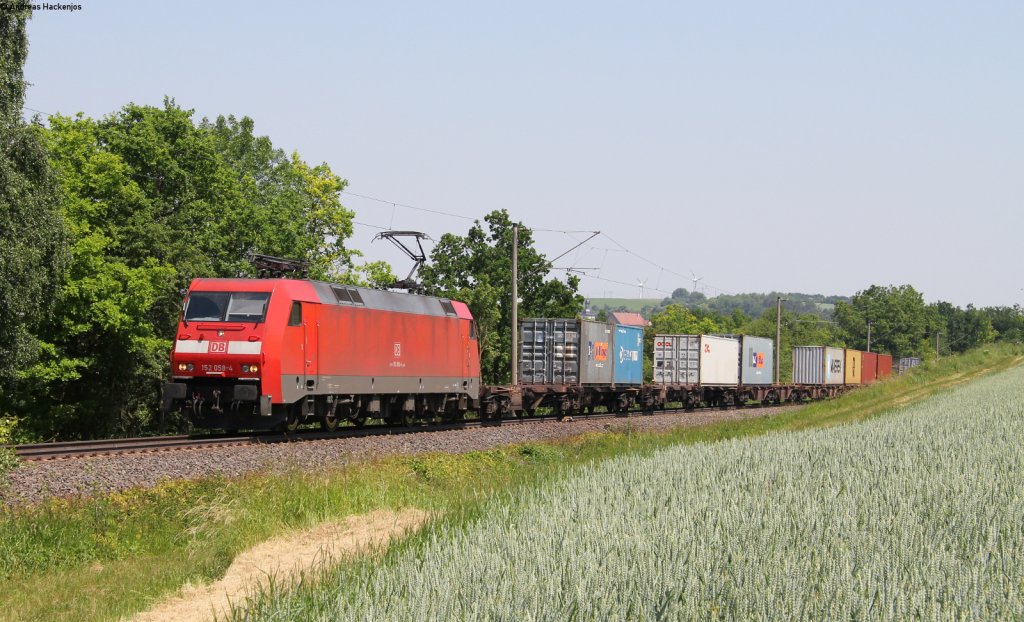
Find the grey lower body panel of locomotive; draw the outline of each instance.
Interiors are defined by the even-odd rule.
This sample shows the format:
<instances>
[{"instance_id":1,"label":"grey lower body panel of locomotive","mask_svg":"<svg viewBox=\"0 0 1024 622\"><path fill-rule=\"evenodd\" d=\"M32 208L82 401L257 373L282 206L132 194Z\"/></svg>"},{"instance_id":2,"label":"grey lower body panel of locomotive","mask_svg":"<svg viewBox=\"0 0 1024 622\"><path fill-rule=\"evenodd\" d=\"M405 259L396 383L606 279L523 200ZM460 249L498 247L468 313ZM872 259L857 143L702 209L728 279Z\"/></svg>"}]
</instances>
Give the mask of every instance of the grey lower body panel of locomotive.
<instances>
[{"instance_id":1,"label":"grey lower body panel of locomotive","mask_svg":"<svg viewBox=\"0 0 1024 622\"><path fill-rule=\"evenodd\" d=\"M281 402L292 403L312 395L385 395L408 394L465 394L468 398L476 400L479 396L479 384L477 379L472 377L397 377L339 376L326 375L310 376L283 375L281 378L282 396Z\"/></svg>"}]
</instances>

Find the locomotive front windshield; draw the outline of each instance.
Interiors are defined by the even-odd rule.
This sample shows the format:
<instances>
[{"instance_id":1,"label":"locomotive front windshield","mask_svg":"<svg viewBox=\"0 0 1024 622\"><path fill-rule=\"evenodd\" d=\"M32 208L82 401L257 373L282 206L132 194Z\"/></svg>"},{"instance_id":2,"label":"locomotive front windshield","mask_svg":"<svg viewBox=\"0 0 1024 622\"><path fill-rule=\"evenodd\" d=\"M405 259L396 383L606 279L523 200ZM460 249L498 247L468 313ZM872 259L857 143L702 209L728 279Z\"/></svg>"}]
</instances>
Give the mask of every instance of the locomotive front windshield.
<instances>
[{"instance_id":1,"label":"locomotive front windshield","mask_svg":"<svg viewBox=\"0 0 1024 622\"><path fill-rule=\"evenodd\" d=\"M259 323L264 321L270 293L261 292L192 292L189 297L185 309L184 318L186 322L197 321L228 322L250 322Z\"/></svg>"}]
</instances>

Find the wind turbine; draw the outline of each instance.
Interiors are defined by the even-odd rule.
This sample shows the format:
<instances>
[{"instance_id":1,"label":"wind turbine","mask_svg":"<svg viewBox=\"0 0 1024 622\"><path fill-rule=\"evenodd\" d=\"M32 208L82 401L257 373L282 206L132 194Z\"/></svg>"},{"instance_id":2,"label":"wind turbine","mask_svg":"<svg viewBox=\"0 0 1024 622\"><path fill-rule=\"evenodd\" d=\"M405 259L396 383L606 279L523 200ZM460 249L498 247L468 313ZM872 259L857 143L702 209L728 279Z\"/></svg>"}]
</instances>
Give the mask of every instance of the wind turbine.
<instances>
[{"instance_id":1,"label":"wind turbine","mask_svg":"<svg viewBox=\"0 0 1024 622\"><path fill-rule=\"evenodd\" d=\"M644 287L648 279L642 280L638 279L639 295L639 296L642 300L644 296Z\"/></svg>"},{"instance_id":2,"label":"wind turbine","mask_svg":"<svg viewBox=\"0 0 1024 622\"><path fill-rule=\"evenodd\" d=\"M699 277L698 278L692 270L691 273L693 284L693 288L691 292L692 293L696 293L697 289L697 283L704 278L703 276Z\"/></svg>"}]
</instances>

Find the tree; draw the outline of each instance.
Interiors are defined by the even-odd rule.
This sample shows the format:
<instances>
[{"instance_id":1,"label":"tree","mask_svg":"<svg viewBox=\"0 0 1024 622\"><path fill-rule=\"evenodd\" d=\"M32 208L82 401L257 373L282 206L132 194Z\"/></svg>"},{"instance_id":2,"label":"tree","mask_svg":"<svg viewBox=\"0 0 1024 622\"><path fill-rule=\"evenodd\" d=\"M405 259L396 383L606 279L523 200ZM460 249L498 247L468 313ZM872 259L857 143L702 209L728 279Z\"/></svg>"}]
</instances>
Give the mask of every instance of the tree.
<instances>
[{"instance_id":1,"label":"tree","mask_svg":"<svg viewBox=\"0 0 1024 622\"><path fill-rule=\"evenodd\" d=\"M872 351L886 352L898 357L909 356L925 356L930 352L928 340L941 325L941 321L936 312L925 304L922 294L909 285L883 287L874 285L854 295L849 304L841 302L836 304L834 316L850 348L866 349L867 321L872 323Z\"/></svg>"},{"instance_id":2,"label":"tree","mask_svg":"<svg viewBox=\"0 0 1024 622\"><path fill-rule=\"evenodd\" d=\"M511 288L512 222L506 210L492 211L484 217L487 232L477 220L464 237L445 233L431 252L430 261L420 269L420 275L427 292L433 295L460 299L466 302L477 321L480 338L482 376L485 382L506 382L510 379L511 319ZM578 278L570 276L565 283L547 277L551 267L545 256L534 249L531 231L520 223L518 240L519 296L519 317L577 317L583 306L583 297L578 294Z\"/></svg>"},{"instance_id":3,"label":"tree","mask_svg":"<svg viewBox=\"0 0 1024 622\"><path fill-rule=\"evenodd\" d=\"M1018 343L1024 342L1024 311L1018 304L1011 307L988 307L981 310L984 315L989 318L992 327L996 334L995 338L999 341Z\"/></svg>"},{"instance_id":4,"label":"tree","mask_svg":"<svg viewBox=\"0 0 1024 622\"><path fill-rule=\"evenodd\" d=\"M39 380L21 394L22 411L31 408L35 416L26 421L38 436L72 438L138 432L152 425L184 292L194 277L234 277L252 270L245 257L251 251L309 259L317 276L328 276L351 257L343 243L352 230L350 212L342 207L336 194L345 184L327 165L309 166L296 153L285 159L268 142L226 127L223 134L193 123L192 114L168 98L162 107L130 105L100 120L54 115L45 134L52 163L63 189L62 211L70 233L71 257L55 312L39 330L49 348L30 372Z\"/></svg>"},{"instance_id":5,"label":"tree","mask_svg":"<svg viewBox=\"0 0 1024 622\"><path fill-rule=\"evenodd\" d=\"M283 150L274 147L269 137L254 135L254 122L250 117L222 116L211 122L204 118L198 127L211 135L216 150L235 174L241 194L246 218L234 223L245 228L233 230L239 238L238 247L233 254L239 258L253 252L310 261L310 277L357 285L384 286L396 280L389 265L381 261L354 265L354 258L362 255L358 250L346 248L345 241L352 236L354 213L342 206L339 196L349 182L332 173L325 163L312 168L294 151L289 158ZM239 271L246 271L249 267L241 264Z\"/></svg>"},{"instance_id":6,"label":"tree","mask_svg":"<svg viewBox=\"0 0 1024 622\"><path fill-rule=\"evenodd\" d=\"M962 352L994 340L996 336L990 316L968 304L966 311L947 302L941 301L930 306L937 312L944 328L944 334L939 343L944 352Z\"/></svg>"},{"instance_id":7,"label":"tree","mask_svg":"<svg viewBox=\"0 0 1024 622\"><path fill-rule=\"evenodd\" d=\"M28 48L25 24L31 10L12 5L0 13L0 416L14 409L16 385L46 346L34 334L41 321L49 312L58 290L66 255L64 227L59 208L59 190L40 137L42 130L38 125L28 125L22 120L25 86L22 70Z\"/></svg>"}]
</instances>

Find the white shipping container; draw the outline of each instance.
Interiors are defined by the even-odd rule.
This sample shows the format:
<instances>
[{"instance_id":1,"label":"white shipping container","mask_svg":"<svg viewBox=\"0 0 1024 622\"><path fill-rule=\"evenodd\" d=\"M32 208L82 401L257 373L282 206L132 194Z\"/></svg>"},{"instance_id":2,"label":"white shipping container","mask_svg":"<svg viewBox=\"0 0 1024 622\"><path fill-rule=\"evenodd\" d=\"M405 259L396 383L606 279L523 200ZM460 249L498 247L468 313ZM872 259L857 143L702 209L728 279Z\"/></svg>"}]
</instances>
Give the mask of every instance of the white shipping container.
<instances>
[{"instance_id":1,"label":"white shipping container","mask_svg":"<svg viewBox=\"0 0 1024 622\"><path fill-rule=\"evenodd\" d=\"M843 348L825 347L825 385L841 385L845 383L845 352Z\"/></svg>"},{"instance_id":2,"label":"white shipping container","mask_svg":"<svg viewBox=\"0 0 1024 622\"><path fill-rule=\"evenodd\" d=\"M739 339L702 335L700 343L700 384L704 386L726 386L739 384L740 358L740 344Z\"/></svg>"}]
</instances>

